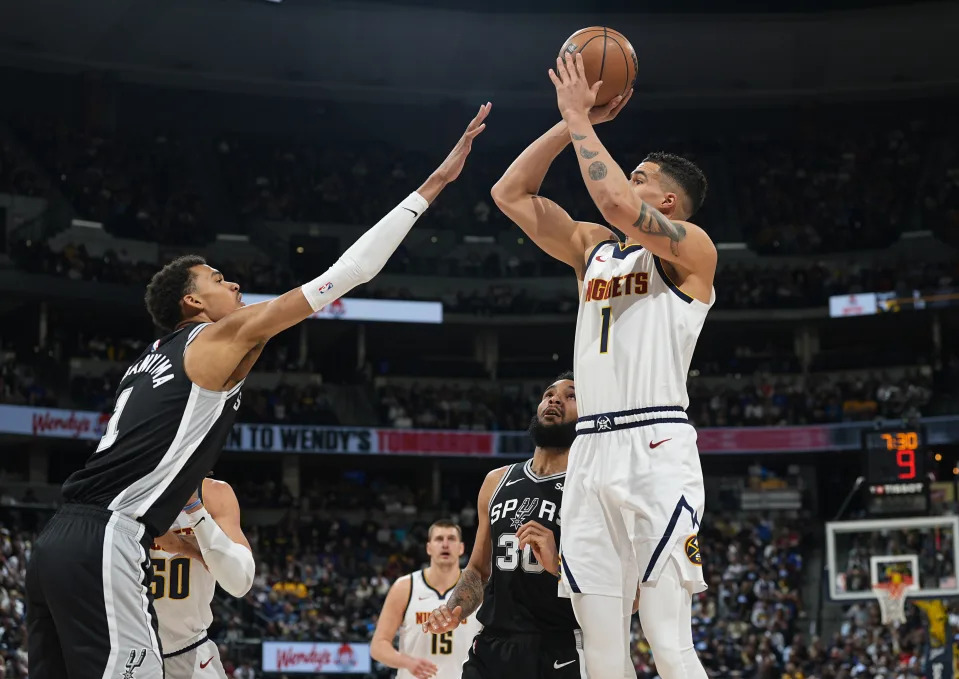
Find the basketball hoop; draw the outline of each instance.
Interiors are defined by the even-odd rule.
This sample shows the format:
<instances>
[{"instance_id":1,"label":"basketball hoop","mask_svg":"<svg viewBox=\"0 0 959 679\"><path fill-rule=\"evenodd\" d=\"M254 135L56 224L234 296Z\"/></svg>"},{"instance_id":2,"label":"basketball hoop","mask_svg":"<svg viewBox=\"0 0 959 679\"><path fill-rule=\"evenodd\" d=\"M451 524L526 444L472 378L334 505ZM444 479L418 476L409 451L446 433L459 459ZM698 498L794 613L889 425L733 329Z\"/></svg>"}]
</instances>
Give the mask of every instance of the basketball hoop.
<instances>
[{"instance_id":1,"label":"basketball hoop","mask_svg":"<svg viewBox=\"0 0 959 679\"><path fill-rule=\"evenodd\" d=\"M879 603L881 611L881 619L883 624L900 623L905 623L905 603L906 593L911 587L913 583L912 577L902 576L900 582L887 582L873 584L872 589Z\"/></svg>"}]
</instances>

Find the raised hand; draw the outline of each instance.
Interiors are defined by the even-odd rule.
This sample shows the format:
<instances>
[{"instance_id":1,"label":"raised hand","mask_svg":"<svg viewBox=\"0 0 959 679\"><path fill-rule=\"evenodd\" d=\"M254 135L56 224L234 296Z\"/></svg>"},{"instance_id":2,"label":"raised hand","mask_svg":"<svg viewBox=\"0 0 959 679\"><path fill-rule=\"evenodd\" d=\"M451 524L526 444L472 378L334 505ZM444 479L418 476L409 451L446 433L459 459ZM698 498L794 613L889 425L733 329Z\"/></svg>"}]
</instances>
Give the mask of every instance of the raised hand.
<instances>
[{"instance_id":1,"label":"raised hand","mask_svg":"<svg viewBox=\"0 0 959 679\"><path fill-rule=\"evenodd\" d=\"M422 626L424 633L440 634L455 629L458 625L466 622L466 619L461 619L463 611L461 606L457 606L450 610L446 605L442 605L432 611L428 620Z\"/></svg>"},{"instance_id":2,"label":"raised hand","mask_svg":"<svg viewBox=\"0 0 959 679\"><path fill-rule=\"evenodd\" d=\"M568 54L564 54L557 58L556 71L550 69L549 76L557 91L557 101L560 112L565 119L568 115L577 113L586 114L594 107L596 95L603 82L599 80L590 87L585 76L583 61L581 53L576 53L574 58Z\"/></svg>"},{"instance_id":3,"label":"raised hand","mask_svg":"<svg viewBox=\"0 0 959 679\"><path fill-rule=\"evenodd\" d=\"M624 95L620 95L614 98L604 106L595 106L591 108L588 115L590 122L594 125L610 121L614 119L630 100L633 94L633 90L631 89Z\"/></svg>"},{"instance_id":4,"label":"raised hand","mask_svg":"<svg viewBox=\"0 0 959 679\"><path fill-rule=\"evenodd\" d=\"M486 126L484 121L491 110L491 103L487 102L479 108L478 112L469 124L463 134L447 157L433 174L437 176L447 183L452 182L458 177L464 166L465 161L471 150L473 140L482 133Z\"/></svg>"},{"instance_id":5,"label":"raised hand","mask_svg":"<svg viewBox=\"0 0 959 679\"><path fill-rule=\"evenodd\" d=\"M521 549L530 546L536 559L546 570L554 575L558 574L559 566L558 551L553 531L534 521L529 521L521 526L516 535L520 542Z\"/></svg>"}]
</instances>

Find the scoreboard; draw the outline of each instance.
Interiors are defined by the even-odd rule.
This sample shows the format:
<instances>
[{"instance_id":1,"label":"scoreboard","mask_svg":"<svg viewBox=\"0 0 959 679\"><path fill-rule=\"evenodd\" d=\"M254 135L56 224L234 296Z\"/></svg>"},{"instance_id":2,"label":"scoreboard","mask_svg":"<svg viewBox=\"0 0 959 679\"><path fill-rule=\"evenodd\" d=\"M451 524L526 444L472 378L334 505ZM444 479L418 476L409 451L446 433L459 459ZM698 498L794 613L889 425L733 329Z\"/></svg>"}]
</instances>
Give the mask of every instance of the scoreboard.
<instances>
[{"instance_id":1,"label":"scoreboard","mask_svg":"<svg viewBox=\"0 0 959 679\"><path fill-rule=\"evenodd\" d=\"M914 514L927 512L929 501L929 485L926 467L925 437L922 428L886 428L863 431L862 446L865 471L865 481L868 492L867 506L871 514Z\"/></svg>"}]
</instances>

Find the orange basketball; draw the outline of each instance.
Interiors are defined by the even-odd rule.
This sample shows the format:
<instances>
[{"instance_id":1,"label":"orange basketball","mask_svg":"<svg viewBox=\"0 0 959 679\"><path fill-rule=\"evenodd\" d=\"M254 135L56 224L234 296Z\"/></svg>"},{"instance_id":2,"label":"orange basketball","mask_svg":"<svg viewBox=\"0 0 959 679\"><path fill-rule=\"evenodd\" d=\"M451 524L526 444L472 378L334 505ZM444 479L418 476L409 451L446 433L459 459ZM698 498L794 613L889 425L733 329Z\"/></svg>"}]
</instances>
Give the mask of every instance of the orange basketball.
<instances>
[{"instance_id":1,"label":"orange basketball","mask_svg":"<svg viewBox=\"0 0 959 679\"><path fill-rule=\"evenodd\" d=\"M633 86L638 70L638 60L635 52L629 41L620 33L608 27L590 27L579 30L569 37L560 51L560 55L582 53L585 73L590 86L599 80L603 81L595 102L597 106L604 105L619 95L623 95Z\"/></svg>"}]
</instances>

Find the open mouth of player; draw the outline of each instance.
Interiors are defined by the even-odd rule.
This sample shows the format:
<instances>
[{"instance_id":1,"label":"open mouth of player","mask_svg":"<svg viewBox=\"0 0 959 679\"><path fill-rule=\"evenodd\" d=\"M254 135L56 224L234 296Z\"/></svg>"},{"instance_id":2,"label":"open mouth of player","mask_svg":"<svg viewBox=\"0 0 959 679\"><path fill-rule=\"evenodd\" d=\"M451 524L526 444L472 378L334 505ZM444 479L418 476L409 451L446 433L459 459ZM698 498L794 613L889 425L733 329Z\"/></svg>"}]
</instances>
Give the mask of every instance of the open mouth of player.
<instances>
[{"instance_id":1,"label":"open mouth of player","mask_svg":"<svg viewBox=\"0 0 959 679\"><path fill-rule=\"evenodd\" d=\"M449 551L441 551L440 556L443 557L449 557L451 556L451 552Z\"/></svg>"},{"instance_id":2,"label":"open mouth of player","mask_svg":"<svg viewBox=\"0 0 959 679\"><path fill-rule=\"evenodd\" d=\"M562 413L556 408L547 408L543 414L544 417L553 416L558 418L562 418Z\"/></svg>"},{"instance_id":3,"label":"open mouth of player","mask_svg":"<svg viewBox=\"0 0 959 679\"><path fill-rule=\"evenodd\" d=\"M238 305L241 306L245 306L242 300L242 293L237 293L237 297L236 300Z\"/></svg>"}]
</instances>

